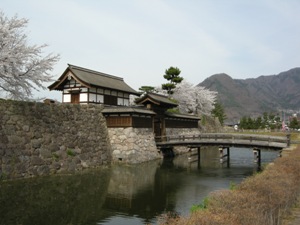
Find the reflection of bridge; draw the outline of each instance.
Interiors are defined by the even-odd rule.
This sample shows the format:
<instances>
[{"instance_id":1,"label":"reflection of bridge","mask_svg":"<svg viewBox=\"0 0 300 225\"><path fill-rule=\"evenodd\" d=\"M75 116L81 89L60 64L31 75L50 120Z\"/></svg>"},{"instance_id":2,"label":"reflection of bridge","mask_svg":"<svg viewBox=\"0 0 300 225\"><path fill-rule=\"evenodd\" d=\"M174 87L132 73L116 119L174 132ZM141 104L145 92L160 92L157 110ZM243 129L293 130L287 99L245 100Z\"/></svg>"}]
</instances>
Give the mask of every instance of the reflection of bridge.
<instances>
[{"instance_id":1,"label":"reflection of bridge","mask_svg":"<svg viewBox=\"0 0 300 225\"><path fill-rule=\"evenodd\" d=\"M288 133L286 137L278 136L264 135L244 134L218 133L203 133L199 135L181 136L164 136L156 138L156 144L158 148L163 149L169 149L174 147L172 146L186 146L190 148L197 148L198 152L192 155L198 155L197 160L200 164L200 147L205 146L219 146L220 156L220 162L225 161L222 159L226 158L227 164L229 166L230 147L234 147L253 148L254 156L256 162L260 165L261 160L260 149L282 150L290 145L290 136ZM223 154L225 149L227 150L227 154Z\"/></svg>"}]
</instances>

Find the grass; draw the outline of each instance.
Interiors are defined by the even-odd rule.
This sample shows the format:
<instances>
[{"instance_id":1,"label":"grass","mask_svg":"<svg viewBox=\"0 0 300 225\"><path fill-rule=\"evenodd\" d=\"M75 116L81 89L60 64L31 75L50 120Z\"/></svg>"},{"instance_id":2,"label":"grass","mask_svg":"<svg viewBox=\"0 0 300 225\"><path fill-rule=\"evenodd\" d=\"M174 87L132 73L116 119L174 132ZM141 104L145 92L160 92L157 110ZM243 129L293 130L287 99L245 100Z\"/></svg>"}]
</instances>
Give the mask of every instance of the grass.
<instances>
[{"instance_id":1,"label":"grass","mask_svg":"<svg viewBox=\"0 0 300 225\"><path fill-rule=\"evenodd\" d=\"M246 130L242 132L232 132L230 133L237 134L235 133L247 134L251 134L264 135L277 136L286 137L287 134L290 134L291 136L291 140L300 140L300 132L289 132L291 133L283 132L275 132L265 131L261 131L257 130L253 132L254 131L248 131Z\"/></svg>"},{"instance_id":2,"label":"grass","mask_svg":"<svg viewBox=\"0 0 300 225\"><path fill-rule=\"evenodd\" d=\"M204 198L202 202L203 203L193 205L190 210L192 213L197 211L200 210L204 210L208 208L209 202L210 200L208 196ZM233 190L237 189L237 184L234 182L230 182L229 190Z\"/></svg>"},{"instance_id":3,"label":"grass","mask_svg":"<svg viewBox=\"0 0 300 225\"><path fill-rule=\"evenodd\" d=\"M209 201L209 197L208 197L204 198L204 199L201 204L195 205L192 206L190 210L192 213L196 211L201 210L207 209Z\"/></svg>"},{"instance_id":4,"label":"grass","mask_svg":"<svg viewBox=\"0 0 300 225\"><path fill-rule=\"evenodd\" d=\"M229 190L233 190L237 189L237 184L234 182L230 182Z\"/></svg>"}]
</instances>

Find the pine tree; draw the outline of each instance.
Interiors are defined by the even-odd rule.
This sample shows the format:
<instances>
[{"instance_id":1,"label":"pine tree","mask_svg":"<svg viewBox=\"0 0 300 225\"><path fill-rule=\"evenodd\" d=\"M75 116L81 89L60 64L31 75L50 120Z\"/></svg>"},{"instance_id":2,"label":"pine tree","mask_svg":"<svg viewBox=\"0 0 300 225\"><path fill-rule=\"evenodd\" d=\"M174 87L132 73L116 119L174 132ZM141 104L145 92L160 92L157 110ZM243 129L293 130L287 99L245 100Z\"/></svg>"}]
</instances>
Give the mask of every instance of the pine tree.
<instances>
[{"instance_id":1,"label":"pine tree","mask_svg":"<svg viewBox=\"0 0 300 225\"><path fill-rule=\"evenodd\" d=\"M151 86L141 86L139 89L143 95L143 93L148 93L155 92L155 87Z\"/></svg>"},{"instance_id":2,"label":"pine tree","mask_svg":"<svg viewBox=\"0 0 300 225\"><path fill-rule=\"evenodd\" d=\"M221 103L217 102L214 105L214 109L211 111L213 112L211 112L214 117L219 119L219 122L222 124L220 125L224 125L224 122L226 118L226 115L223 107Z\"/></svg>"},{"instance_id":3,"label":"pine tree","mask_svg":"<svg viewBox=\"0 0 300 225\"><path fill-rule=\"evenodd\" d=\"M166 92L170 95L173 94L173 89L177 88L176 87L176 84L181 83L181 82L183 79L183 78L179 76L181 72L179 68L175 67L171 67L165 71L164 78L170 82L168 83L162 84L162 89L168 91Z\"/></svg>"}]
</instances>

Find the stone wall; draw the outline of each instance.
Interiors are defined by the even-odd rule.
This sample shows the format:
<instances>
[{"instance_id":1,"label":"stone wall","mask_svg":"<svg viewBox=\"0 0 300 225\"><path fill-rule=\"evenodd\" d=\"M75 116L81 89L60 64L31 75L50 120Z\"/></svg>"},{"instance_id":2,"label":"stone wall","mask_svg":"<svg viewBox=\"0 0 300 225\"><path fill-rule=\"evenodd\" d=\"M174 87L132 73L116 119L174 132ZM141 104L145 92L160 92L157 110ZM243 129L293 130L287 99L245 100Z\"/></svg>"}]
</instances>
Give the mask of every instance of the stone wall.
<instances>
[{"instance_id":1,"label":"stone wall","mask_svg":"<svg viewBox=\"0 0 300 225\"><path fill-rule=\"evenodd\" d=\"M49 104L29 102L13 101L0 99L0 178L18 178L45 175L57 173L67 173L86 168L94 168L111 162L111 151L105 119L101 112L102 106L58 104Z\"/></svg>"},{"instance_id":2,"label":"stone wall","mask_svg":"<svg viewBox=\"0 0 300 225\"><path fill-rule=\"evenodd\" d=\"M153 130L149 128L107 128L105 118L102 114L103 106L93 105L51 104L5 100L0 99L0 179L7 178L19 178L46 175L58 173L68 173L87 168L93 168L108 164L112 162L129 163L140 163L156 159L163 158L162 154L156 146ZM167 128L167 135L198 135L200 131L195 128L189 129ZM187 147L174 147L174 154L180 154L188 151Z\"/></svg>"},{"instance_id":3,"label":"stone wall","mask_svg":"<svg viewBox=\"0 0 300 225\"><path fill-rule=\"evenodd\" d=\"M112 151L112 162L135 163L139 163L156 159L161 158L162 156L156 146L154 137L153 130L149 128L136 128L129 127L125 128L108 128L108 130Z\"/></svg>"},{"instance_id":4,"label":"stone wall","mask_svg":"<svg viewBox=\"0 0 300 225\"><path fill-rule=\"evenodd\" d=\"M201 132L199 128L167 128L166 131L166 135L169 136L181 136L179 135L189 136L196 135L194 136L200 135ZM190 149L188 147L184 146L174 146L173 149L173 151L175 155L187 153Z\"/></svg>"},{"instance_id":5,"label":"stone wall","mask_svg":"<svg viewBox=\"0 0 300 225\"><path fill-rule=\"evenodd\" d=\"M198 128L167 128L166 131L166 135L169 136L176 136L183 135L187 136L194 135L200 135L201 133L200 129Z\"/></svg>"}]
</instances>

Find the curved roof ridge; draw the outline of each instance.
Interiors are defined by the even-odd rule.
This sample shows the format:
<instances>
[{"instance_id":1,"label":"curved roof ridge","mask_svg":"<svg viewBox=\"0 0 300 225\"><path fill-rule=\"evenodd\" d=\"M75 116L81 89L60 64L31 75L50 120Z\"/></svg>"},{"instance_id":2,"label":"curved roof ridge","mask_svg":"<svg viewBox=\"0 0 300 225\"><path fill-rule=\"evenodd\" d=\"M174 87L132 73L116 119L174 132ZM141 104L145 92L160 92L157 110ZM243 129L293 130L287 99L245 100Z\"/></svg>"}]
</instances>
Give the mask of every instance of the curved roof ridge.
<instances>
[{"instance_id":1,"label":"curved roof ridge","mask_svg":"<svg viewBox=\"0 0 300 225\"><path fill-rule=\"evenodd\" d=\"M125 80L121 77L117 77L119 76L112 75L97 71L89 69L83 67L75 66L77 65L68 64L69 68L71 69L75 69L91 73L98 75L104 76L115 79L122 80L122 81Z\"/></svg>"}]
</instances>

